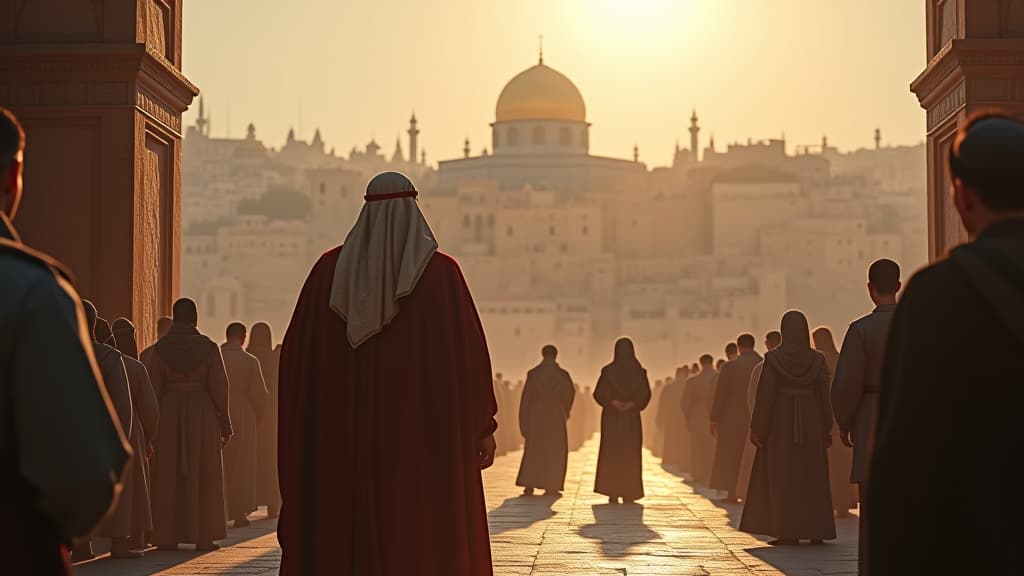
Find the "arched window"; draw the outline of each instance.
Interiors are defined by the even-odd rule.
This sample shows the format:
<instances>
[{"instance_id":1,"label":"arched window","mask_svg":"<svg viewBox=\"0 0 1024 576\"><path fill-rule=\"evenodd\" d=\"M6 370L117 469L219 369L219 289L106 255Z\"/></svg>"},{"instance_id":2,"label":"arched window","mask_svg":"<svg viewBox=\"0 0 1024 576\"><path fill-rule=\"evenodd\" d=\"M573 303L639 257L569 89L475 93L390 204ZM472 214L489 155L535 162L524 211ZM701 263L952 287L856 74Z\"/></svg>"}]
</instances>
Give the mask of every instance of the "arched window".
<instances>
[{"instance_id":1,"label":"arched window","mask_svg":"<svg viewBox=\"0 0 1024 576\"><path fill-rule=\"evenodd\" d=\"M559 133L560 145L565 146L572 146L572 138L570 129L566 126L560 127Z\"/></svg>"},{"instance_id":2,"label":"arched window","mask_svg":"<svg viewBox=\"0 0 1024 576\"><path fill-rule=\"evenodd\" d=\"M516 127L508 127L507 138L508 144L512 146L517 146L519 143L519 138L518 131Z\"/></svg>"},{"instance_id":3,"label":"arched window","mask_svg":"<svg viewBox=\"0 0 1024 576\"><path fill-rule=\"evenodd\" d=\"M544 126L536 126L533 128L532 143L535 145L542 145L546 143L546 134Z\"/></svg>"}]
</instances>

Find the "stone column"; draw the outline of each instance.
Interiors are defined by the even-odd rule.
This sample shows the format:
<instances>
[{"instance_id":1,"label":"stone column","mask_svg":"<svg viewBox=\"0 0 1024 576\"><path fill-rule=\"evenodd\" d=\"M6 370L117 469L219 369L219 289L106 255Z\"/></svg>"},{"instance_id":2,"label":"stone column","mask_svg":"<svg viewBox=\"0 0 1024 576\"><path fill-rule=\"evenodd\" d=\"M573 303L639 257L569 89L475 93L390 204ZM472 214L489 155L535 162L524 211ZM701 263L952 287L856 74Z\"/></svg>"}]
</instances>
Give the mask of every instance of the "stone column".
<instances>
[{"instance_id":1,"label":"stone column","mask_svg":"<svg viewBox=\"0 0 1024 576\"><path fill-rule=\"evenodd\" d=\"M199 91L181 73L181 26L182 0L3 0L0 4L0 102L17 113L27 132L24 202L15 222L27 243L52 254L73 269L81 295L94 301L104 318L128 317L137 324L140 347L152 343L156 316L168 313L179 288L181 155L181 117Z\"/></svg>"},{"instance_id":2,"label":"stone column","mask_svg":"<svg viewBox=\"0 0 1024 576\"><path fill-rule=\"evenodd\" d=\"M966 236L951 201L947 162L949 148L958 129L973 112L994 109L1024 117L1024 0L927 0L927 68L912 84L911 88L927 111L929 216L929 248L932 259L941 257L951 248L965 240Z\"/></svg>"}]
</instances>

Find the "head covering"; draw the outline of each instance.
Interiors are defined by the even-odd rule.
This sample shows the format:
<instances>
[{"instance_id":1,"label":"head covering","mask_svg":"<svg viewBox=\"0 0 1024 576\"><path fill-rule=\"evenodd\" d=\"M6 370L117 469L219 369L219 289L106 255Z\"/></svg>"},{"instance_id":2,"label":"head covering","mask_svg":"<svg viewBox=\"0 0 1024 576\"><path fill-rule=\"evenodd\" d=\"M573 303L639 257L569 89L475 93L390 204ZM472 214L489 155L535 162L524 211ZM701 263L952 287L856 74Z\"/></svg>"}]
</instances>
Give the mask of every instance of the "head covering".
<instances>
[{"instance_id":1,"label":"head covering","mask_svg":"<svg viewBox=\"0 0 1024 576\"><path fill-rule=\"evenodd\" d=\"M794 310L788 312L783 316L781 326L782 342L778 348L766 354L766 361L778 370L787 379L797 384L808 382L814 378L817 374L816 370L824 359L822 355L811 348L809 324L805 315L801 312Z\"/></svg>"},{"instance_id":2,"label":"head covering","mask_svg":"<svg viewBox=\"0 0 1024 576\"><path fill-rule=\"evenodd\" d=\"M113 332L119 351L124 355L136 359L139 357L135 326L126 318L121 317L115 320L112 325Z\"/></svg>"},{"instance_id":3,"label":"head covering","mask_svg":"<svg viewBox=\"0 0 1024 576\"><path fill-rule=\"evenodd\" d=\"M112 346L116 346L116 342L110 323L103 318L97 317L94 329L94 335L96 342Z\"/></svg>"},{"instance_id":4,"label":"head covering","mask_svg":"<svg viewBox=\"0 0 1024 576\"><path fill-rule=\"evenodd\" d=\"M412 293L424 270L439 246L416 201L417 191L409 179L399 172L384 172L374 177L368 185L364 205L357 221L347 237L337 261L329 306L346 321L349 343L354 349L379 332L399 314L399 299Z\"/></svg>"},{"instance_id":5,"label":"head covering","mask_svg":"<svg viewBox=\"0 0 1024 576\"><path fill-rule=\"evenodd\" d=\"M613 362L603 369L611 378L612 385L622 394L628 396L635 394L639 388L646 384L646 372L636 357L634 344L629 338L621 338L615 344Z\"/></svg>"},{"instance_id":6,"label":"head covering","mask_svg":"<svg viewBox=\"0 0 1024 576\"><path fill-rule=\"evenodd\" d=\"M258 322L252 326L250 330L247 351L251 354L255 355L272 352L273 348L272 339L272 332L270 326L265 322Z\"/></svg>"}]
</instances>

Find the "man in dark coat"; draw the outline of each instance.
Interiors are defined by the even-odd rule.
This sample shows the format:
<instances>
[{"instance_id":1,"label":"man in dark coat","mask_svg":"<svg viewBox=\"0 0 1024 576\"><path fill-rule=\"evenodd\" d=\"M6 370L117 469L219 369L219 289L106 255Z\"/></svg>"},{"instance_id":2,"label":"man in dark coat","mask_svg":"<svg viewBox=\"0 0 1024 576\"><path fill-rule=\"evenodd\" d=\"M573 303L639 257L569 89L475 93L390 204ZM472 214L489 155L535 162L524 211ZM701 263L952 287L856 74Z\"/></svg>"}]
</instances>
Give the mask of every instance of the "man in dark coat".
<instances>
[{"instance_id":1,"label":"man in dark coat","mask_svg":"<svg viewBox=\"0 0 1024 576\"><path fill-rule=\"evenodd\" d=\"M81 302L66 270L57 261L23 244L12 223L21 198L25 134L12 112L0 107L0 294L0 427L0 492L5 498L4 520L0 524L0 539L4 544L3 573L54 576L70 574L66 544L89 533L117 500L121 475L131 453L112 408L95 361Z\"/></svg>"},{"instance_id":2,"label":"man in dark coat","mask_svg":"<svg viewBox=\"0 0 1024 576\"><path fill-rule=\"evenodd\" d=\"M542 349L543 362L528 372L520 403L519 420L520 430L525 441L524 451L516 485L524 488L524 494L532 495L535 488L544 488L547 495L555 495L563 489L568 457L568 440L566 424L574 401L575 389L569 373L560 367L556 361L558 352L554 346L548 345Z\"/></svg>"},{"instance_id":3,"label":"man in dark coat","mask_svg":"<svg viewBox=\"0 0 1024 576\"><path fill-rule=\"evenodd\" d=\"M1022 398L1019 363L1024 337L1024 123L1000 116L973 117L956 137L948 155L953 186L952 201L972 242L951 251L950 257L919 272L908 285L893 317L881 387L879 425L870 473L868 509L869 565L872 576L904 574L1006 574L1015 572L1018 559L1014 547L1003 544L1019 528L1019 507L1013 495L1019 490L1019 424ZM933 550L942 545L938 554L913 554L909 551ZM949 527L959 527L952 536Z\"/></svg>"},{"instance_id":4,"label":"man in dark coat","mask_svg":"<svg viewBox=\"0 0 1024 576\"><path fill-rule=\"evenodd\" d=\"M755 350L755 337L750 334L743 334L737 338L738 356L724 365L719 375L711 410L711 431L716 437L717 442L710 482L710 488L728 493L723 501L731 503L738 502L738 487L742 458L749 434L750 414L747 403L747 395L751 373L763 359Z\"/></svg>"}]
</instances>

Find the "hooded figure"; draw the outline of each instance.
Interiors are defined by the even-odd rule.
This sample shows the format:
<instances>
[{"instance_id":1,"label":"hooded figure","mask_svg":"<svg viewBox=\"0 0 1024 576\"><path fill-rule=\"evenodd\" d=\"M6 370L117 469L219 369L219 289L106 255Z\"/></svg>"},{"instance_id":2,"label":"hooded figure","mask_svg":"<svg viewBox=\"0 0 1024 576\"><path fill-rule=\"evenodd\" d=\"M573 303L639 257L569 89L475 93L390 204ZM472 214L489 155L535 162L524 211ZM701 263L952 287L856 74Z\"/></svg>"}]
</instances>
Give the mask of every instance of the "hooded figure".
<instances>
[{"instance_id":1,"label":"hooded figure","mask_svg":"<svg viewBox=\"0 0 1024 576\"><path fill-rule=\"evenodd\" d=\"M282 505L277 534L282 548L282 576L321 574L372 576L399 574L491 575L492 568L481 469L493 464L496 408L488 349L475 306L457 262L441 252L416 202L417 190L405 175L392 172L376 175L367 186L366 202L344 245L326 252L314 266L302 290L282 346L280 364L278 461Z\"/></svg>"},{"instance_id":2,"label":"hooded figure","mask_svg":"<svg viewBox=\"0 0 1024 576\"><path fill-rule=\"evenodd\" d=\"M751 440L757 448L740 527L745 532L775 536L774 544L796 544L802 538L816 543L836 537L829 481L828 453L833 423L828 387L830 378L824 356L811 348L807 319L800 311L789 311L782 318L782 345L766 354L751 422Z\"/></svg>"},{"instance_id":3,"label":"hooded figure","mask_svg":"<svg viewBox=\"0 0 1024 576\"><path fill-rule=\"evenodd\" d=\"M636 357L633 342L624 338L616 341L613 362L603 368L593 396L602 409L600 446L595 485L595 492L608 496L610 502L615 503L621 497L625 502L630 503L644 496L642 473L642 453L643 437L641 414L651 400L651 391L647 373Z\"/></svg>"}]
</instances>

